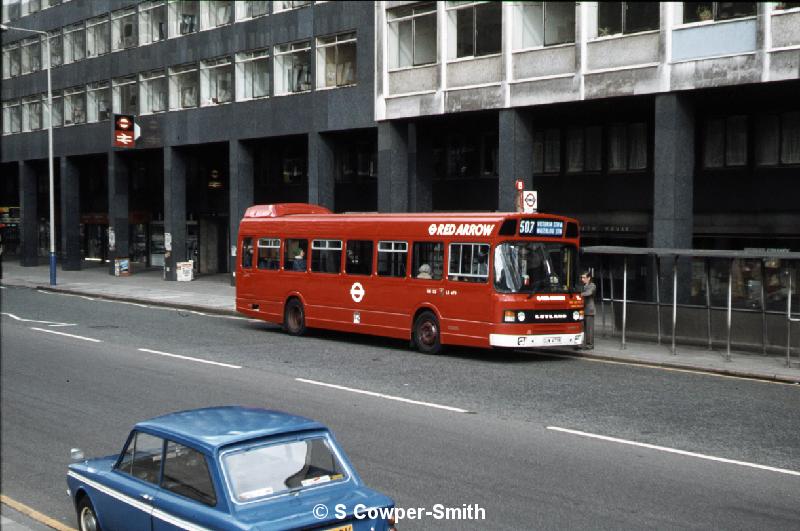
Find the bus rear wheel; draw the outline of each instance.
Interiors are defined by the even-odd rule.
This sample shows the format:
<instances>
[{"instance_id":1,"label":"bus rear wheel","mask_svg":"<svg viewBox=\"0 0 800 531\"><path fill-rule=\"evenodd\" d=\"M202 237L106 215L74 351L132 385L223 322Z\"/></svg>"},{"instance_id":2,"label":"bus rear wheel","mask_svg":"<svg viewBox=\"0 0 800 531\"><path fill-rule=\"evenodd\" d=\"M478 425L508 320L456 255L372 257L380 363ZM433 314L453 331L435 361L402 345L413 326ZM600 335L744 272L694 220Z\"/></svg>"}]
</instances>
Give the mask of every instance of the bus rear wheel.
<instances>
[{"instance_id":1,"label":"bus rear wheel","mask_svg":"<svg viewBox=\"0 0 800 531\"><path fill-rule=\"evenodd\" d=\"M303 335L306 331L304 308L301 302L296 299L292 299L285 305L284 318L284 328L290 335L297 336Z\"/></svg>"},{"instance_id":2,"label":"bus rear wheel","mask_svg":"<svg viewBox=\"0 0 800 531\"><path fill-rule=\"evenodd\" d=\"M414 343L418 351L427 354L437 354L441 351L440 330L438 319L431 311L423 311L416 319L414 323L413 334Z\"/></svg>"}]
</instances>

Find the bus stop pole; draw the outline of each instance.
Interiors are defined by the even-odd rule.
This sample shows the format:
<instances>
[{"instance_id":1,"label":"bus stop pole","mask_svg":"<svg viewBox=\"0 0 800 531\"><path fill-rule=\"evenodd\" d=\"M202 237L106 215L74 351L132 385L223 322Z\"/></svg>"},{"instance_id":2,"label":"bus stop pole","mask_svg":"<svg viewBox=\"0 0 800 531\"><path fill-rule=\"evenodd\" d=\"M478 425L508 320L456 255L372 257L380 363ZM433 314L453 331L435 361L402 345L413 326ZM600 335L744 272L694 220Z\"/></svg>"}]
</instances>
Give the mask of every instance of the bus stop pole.
<instances>
[{"instance_id":1,"label":"bus stop pole","mask_svg":"<svg viewBox=\"0 0 800 531\"><path fill-rule=\"evenodd\" d=\"M600 292L601 312L602 334L603 337L606 337L606 315L604 285L604 278L602 268L599 275L600 285ZM601 266L604 261L601 257Z\"/></svg>"},{"instance_id":2,"label":"bus stop pole","mask_svg":"<svg viewBox=\"0 0 800 531\"><path fill-rule=\"evenodd\" d=\"M627 307L627 256L623 256L623 297L622 320L622 343L621 347L623 350L626 349L626 329Z\"/></svg>"},{"instance_id":3,"label":"bus stop pole","mask_svg":"<svg viewBox=\"0 0 800 531\"><path fill-rule=\"evenodd\" d=\"M612 328L612 337L616 321L615 318L615 312L614 308L615 298L614 292L613 271L613 264L609 256L609 274L610 296L610 300L611 316L613 321Z\"/></svg>"},{"instance_id":4,"label":"bus stop pole","mask_svg":"<svg viewBox=\"0 0 800 531\"><path fill-rule=\"evenodd\" d=\"M766 259L762 258L760 262L761 276L760 305L761 303L762 331L762 354L767 355L767 332L766 309Z\"/></svg>"},{"instance_id":5,"label":"bus stop pole","mask_svg":"<svg viewBox=\"0 0 800 531\"><path fill-rule=\"evenodd\" d=\"M660 282L660 259L658 255L654 255L654 259L656 271L655 279L656 301L657 313L656 311L657 327L657 341L658 345L661 345L662 339L661 314Z\"/></svg>"},{"instance_id":6,"label":"bus stop pole","mask_svg":"<svg viewBox=\"0 0 800 531\"><path fill-rule=\"evenodd\" d=\"M727 298L727 338L726 361L731 361L731 337L732 315L732 277L733 273L734 259L731 259L729 266L728 289Z\"/></svg>"},{"instance_id":7,"label":"bus stop pole","mask_svg":"<svg viewBox=\"0 0 800 531\"><path fill-rule=\"evenodd\" d=\"M787 329L786 352L786 365L787 367L791 366L791 327L792 323L791 310L792 281L791 269L787 269L788 279L787 306Z\"/></svg>"},{"instance_id":8,"label":"bus stop pole","mask_svg":"<svg viewBox=\"0 0 800 531\"><path fill-rule=\"evenodd\" d=\"M677 272L677 268L678 256L676 255L673 260L672 269L673 276L672 283L673 281L672 306L672 333L671 354L676 356L676 331L677 309L677 283L678 279Z\"/></svg>"},{"instance_id":9,"label":"bus stop pole","mask_svg":"<svg viewBox=\"0 0 800 531\"><path fill-rule=\"evenodd\" d=\"M705 292L706 298L707 320L708 347L709 351L713 349L712 322L711 300L710 285L710 262L708 258L704 258L705 280Z\"/></svg>"}]
</instances>

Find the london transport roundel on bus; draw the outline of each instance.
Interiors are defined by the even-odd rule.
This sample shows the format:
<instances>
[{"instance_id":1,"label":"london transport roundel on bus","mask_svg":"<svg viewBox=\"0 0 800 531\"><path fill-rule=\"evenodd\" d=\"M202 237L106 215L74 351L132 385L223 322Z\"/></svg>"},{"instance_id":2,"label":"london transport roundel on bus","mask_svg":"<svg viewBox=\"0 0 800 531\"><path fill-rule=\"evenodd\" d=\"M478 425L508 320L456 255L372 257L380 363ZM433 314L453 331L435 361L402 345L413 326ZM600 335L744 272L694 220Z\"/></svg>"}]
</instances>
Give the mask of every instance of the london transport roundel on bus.
<instances>
[{"instance_id":1,"label":"london transport roundel on bus","mask_svg":"<svg viewBox=\"0 0 800 531\"><path fill-rule=\"evenodd\" d=\"M365 294L365 290L360 282L354 282L350 289L350 294L354 302L359 303L363 298Z\"/></svg>"}]
</instances>

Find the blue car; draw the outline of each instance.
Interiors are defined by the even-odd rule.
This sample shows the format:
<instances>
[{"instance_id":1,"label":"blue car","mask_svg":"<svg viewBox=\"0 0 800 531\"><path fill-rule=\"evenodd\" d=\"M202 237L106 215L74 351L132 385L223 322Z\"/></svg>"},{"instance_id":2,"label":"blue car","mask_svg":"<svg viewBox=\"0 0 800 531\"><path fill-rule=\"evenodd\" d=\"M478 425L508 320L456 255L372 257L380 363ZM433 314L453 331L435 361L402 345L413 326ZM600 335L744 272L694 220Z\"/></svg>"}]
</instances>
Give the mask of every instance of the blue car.
<instances>
[{"instance_id":1,"label":"blue car","mask_svg":"<svg viewBox=\"0 0 800 531\"><path fill-rule=\"evenodd\" d=\"M80 531L171 530L266 530L307 529L338 531L395 531L391 515L394 504L392 499L365 486L328 428L314 420L269 410L233 406L182 411L135 424L120 454L70 464L67 475L68 492L75 506Z\"/></svg>"}]
</instances>

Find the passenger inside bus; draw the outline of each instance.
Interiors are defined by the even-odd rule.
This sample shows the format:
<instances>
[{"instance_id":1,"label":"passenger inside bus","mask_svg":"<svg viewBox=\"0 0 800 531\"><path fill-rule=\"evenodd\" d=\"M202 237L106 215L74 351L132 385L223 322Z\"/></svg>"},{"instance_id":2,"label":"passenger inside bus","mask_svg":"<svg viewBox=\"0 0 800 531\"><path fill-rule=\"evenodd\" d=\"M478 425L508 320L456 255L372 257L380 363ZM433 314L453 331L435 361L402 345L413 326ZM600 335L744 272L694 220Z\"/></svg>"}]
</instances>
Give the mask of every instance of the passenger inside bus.
<instances>
[{"instance_id":1,"label":"passenger inside bus","mask_svg":"<svg viewBox=\"0 0 800 531\"><path fill-rule=\"evenodd\" d=\"M295 271L306 271L307 265L305 258L305 253L302 248L298 248L297 252L294 257L292 269Z\"/></svg>"},{"instance_id":2,"label":"passenger inside bus","mask_svg":"<svg viewBox=\"0 0 800 531\"><path fill-rule=\"evenodd\" d=\"M426 263L420 265L416 279L432 279L431 271L431 266Z\"/></svg>"}]
</instances>

